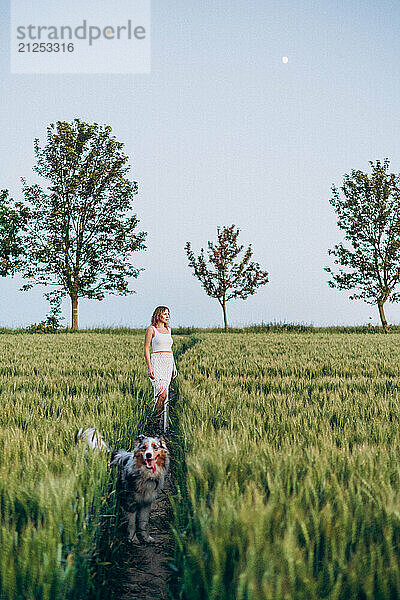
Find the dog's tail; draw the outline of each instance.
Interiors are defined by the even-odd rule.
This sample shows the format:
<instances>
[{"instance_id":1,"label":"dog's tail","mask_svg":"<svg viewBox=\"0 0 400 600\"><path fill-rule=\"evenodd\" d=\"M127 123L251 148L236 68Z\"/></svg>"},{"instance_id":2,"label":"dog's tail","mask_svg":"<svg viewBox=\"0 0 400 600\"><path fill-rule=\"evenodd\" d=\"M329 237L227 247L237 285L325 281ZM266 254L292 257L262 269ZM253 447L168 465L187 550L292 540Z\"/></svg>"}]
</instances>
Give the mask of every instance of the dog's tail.
<instances>
[{"instance_id":1,"label":"dog's tail","mask_svg":"<svg viewBox=\"0 0 400 600\"><path fill-rule=\"evenodd\" d=\"M75 442L76 446L80 441L82 441L87 444L88 447L92 450L111 452L109 448L102 438L102 436L95 428L91 427L86 429L80 428L78 432L75 435Z\"/></svg>"},{"instance_id":2,"label":"dog's tail","mask_svg":"<svg viewBox=\"0 0 400 600\"><path fill-rule=\"evenodd\" d=\"M111 459L110 464L112 465L121 466L125 466L127 462L131 456L132 453L125 451L127 450L120 449L118 450L114 450L111 455Z\"/></svg>"}]
</instances>

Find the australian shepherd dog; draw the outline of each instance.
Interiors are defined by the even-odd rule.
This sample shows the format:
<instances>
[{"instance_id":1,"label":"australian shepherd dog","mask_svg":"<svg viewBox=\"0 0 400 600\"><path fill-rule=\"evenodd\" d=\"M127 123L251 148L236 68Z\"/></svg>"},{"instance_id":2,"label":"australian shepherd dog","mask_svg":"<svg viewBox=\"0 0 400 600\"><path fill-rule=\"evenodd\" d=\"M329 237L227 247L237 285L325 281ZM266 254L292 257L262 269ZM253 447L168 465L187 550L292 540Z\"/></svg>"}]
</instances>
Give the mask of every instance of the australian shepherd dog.
<instances>
[{"instance_id":1,"label":"australian shepherd dog","mask_svg":"<svg viewBox=\"0 0 400 600\"><path fill-rule=\"evenodd\" d=\"M112 451L110 464L118 467L117 492L121 506L128 519L128 534L131 541L151 542L155 540L148 534L148 525L151 507L158 494L163 488L169 465L169 453L163 437L147 437L141 434L135 441L132 453L122 449ZM83 442L92 450L109 450L102 437L94 428L84 430L80 429L75 438L76 443Z\"/></svg>"},{"instance_id":2,"label":"australian shepherd dog","mask_svg":"<svg viewBox=\"0 0 400 600\"><path fill-rule=\"evenodd\" d=\"M169 465L169 453L163 437L148 437L141 435L136 439L133 451L117 450L112 453L111 464L118 466L119 470L117 485L117 491L121 505L128 519L128 532L129 540L136 541L150 542L154 541L148 532L148 524L151 507L159 491L163 488Z\"/></svg>"}]
</instances>

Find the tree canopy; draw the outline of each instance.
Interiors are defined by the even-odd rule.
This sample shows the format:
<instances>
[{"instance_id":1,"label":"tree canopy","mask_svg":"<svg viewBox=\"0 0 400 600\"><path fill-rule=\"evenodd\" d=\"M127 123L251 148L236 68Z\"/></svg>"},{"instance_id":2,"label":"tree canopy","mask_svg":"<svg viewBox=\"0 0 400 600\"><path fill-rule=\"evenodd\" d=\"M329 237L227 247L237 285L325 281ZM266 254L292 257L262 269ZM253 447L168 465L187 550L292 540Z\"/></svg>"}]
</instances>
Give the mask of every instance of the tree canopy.
<instances>
[{"instance_id":1,"label":"tree canopy","mask_svg":"<svg viewBox=\"0 0 400 600\"><path fill-rule=\"evenodd\" d=\"M130 168L127 164L128 158L123 151L124 144L116 139L109 125L89 124L76 119L72 123L60 121L47 127L47 140L45 146L41 147L37 138L34 142L34 150L37 161L33 171L49 182L45 190L38 184L29 185L22 179L24 196L29 210L29 220L24 239L25 256L22 276L29 281L22 288L26 290L37 284L54 288L45 295L51 303L58 304L65 295L70 297L72 309L72 328L78 328L78 298L101 299L108 293L125 295L133 292L128 287L128 278L136 278L141 271L131 263L132 253L144 248L145 232L135 232L138 220L132 209L133 199L138 190L137 183L128 179L127 174Z\"/></svg>"},{"instance_id":2,"label":"tree canopy","mask_svg":"<svg viewBox=\"0 0 400 600\"><path fill-rule=\"evenodd\" d=\"M335 257L334 263L340 267L334 271L331 267L324 268L331 276L329 285L338 289L352 291L350 299L362 299L366 302L378 306L383 330L387 331L387 323L384 311L384 302L399 302L400 295L396 288L400 278L400 175L389 172L390 161L386 158L382 161L370 162L372 171L370 175L359 170L352 170L350 174L345 174L342 188L332 187L333 196L330 201L336 212L338 225L345 233L345 242L337 244L328 253Z\"/></svg>"},{"instance_id":3,"label":"tree canopy","mask_svg":"<svg viewBox=\"0 0 400 600\"><path fill-rule=\"evenodd\" d=\"M21 268L22 262L22 255L24 250L23 241L23 232L27 224L28 210L19 203L15 203L13 199L9 197L9 190L0 190L0 276L4 277L15 274Z\"/></svg>"},{"instance_id":4,"label":"tree canopy","mask_svg":"<svg viewBox=\"0 0 400 600\"><path fill-rule=\"evenodd\" d=\"M191 248L191 243L187 242L185 248L188 257L189 265L209 296L217 299L223 310L224 324L225 329L228 329L226 310L226 303L230 300L238 298L245 299L256 292L257 288L268 282L268 273L262 270L259 264L250 260L253 254L251 243L243 253L244 246L237 243L240 230L234 225L217 228L217 244L208 240L208 262L203 248L197 258Z\"/></svg>"}]
</instances>

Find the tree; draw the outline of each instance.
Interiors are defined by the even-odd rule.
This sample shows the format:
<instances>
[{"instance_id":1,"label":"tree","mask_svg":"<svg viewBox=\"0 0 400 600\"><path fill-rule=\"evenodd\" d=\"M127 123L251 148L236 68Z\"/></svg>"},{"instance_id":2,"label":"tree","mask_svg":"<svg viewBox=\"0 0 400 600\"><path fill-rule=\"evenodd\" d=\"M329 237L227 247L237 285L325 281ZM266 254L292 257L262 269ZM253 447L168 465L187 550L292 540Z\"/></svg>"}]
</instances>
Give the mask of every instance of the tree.
<instances>
[{"instance_id":1,"label":"tree","mask_svg":"<svg viewBox=\"0 0 400 600\"><path fill-rule=\"evenodd\" d=\"M15 274L21 266L23 250L22 233L26 226L28 215L26 208L20 203L14 203L13 199L9 198L9 194L8 190L0 190L0 276L4 277Z\"/></svg>"},{"instance_id":2,"label":"tree","mask_svg":"<svg viewBox=\"0 0 400 600\"><path fill-rule=\"evenodd\" d=\"M400 279L400 174L388 173L390 162L386 157L382 163L378 160L374 163L370 160L372 171L371 176L359 170L352 170L350 174L345 174L341 192L333 185L332 189L333 195L330 201L336 212L338 225L345 233L346 245L340 243L328 252L335 257L335 263L341 267L335 273L328 266L324 269L332 275L329 285L342 290L354 290L349 299L362 299L367 303L377 305L384 333L388 331L384 309L385 301L396 302L400 300L400 294L394 290Z\"/></svg>"},{"instance_id":3,"label":"tree","mask_svg":"<svg viewBox=\"0 0 400 600\"><path fill-rule=\"evenodd\" d=\"M208 241L208 264L202 247L200 255L196 258L191 248L191 243L187 242L185 247L190 267L194 270L194 274L200 281L207 294L211 297L216 298L222 307L224 320L224 329L228 330L226 310L226 304L229 300L237 298L246 299L249 295L253 295L258 287L268 282L268 273L261 270L259 264L250 261L253 254L251 244L239 259L239 256L243 250L243 245L238 245L238 238L240 230L231 225L230 227L217 228L217 244Z\"/></svg>"},{"instance_id":4,"label":"tree","mask_svg":"<svg viewBox=\"0 0 400 600\"><path fill-rule=\"evenodd\" d=\"M71 301L73 330L78 327L78 299L82 297L102 300L106 293L125 295L132 292L128 287L127 277L136 278L141 270L134 267L131 262L131 253L144 248L145 232L134 233L139 219L131 213L133 197L137 192L137 183L125 178L130 167L126 165L128 158L122 151L123 144L111 135L112 128L108 125L88 124L77 119L71 123L60 121L47 127L47 143L42 149L37 138L34 142L34 149L37 162L34 170L49 182L46 191L37 184L28 186L22 178L24 196L31 212L24 241L26 256L22 276L30 281L21 288L26 290L37 284L47 286L53 286L53 290L44 294L53 306L59 304L62 298L68 295Z\"/></svg>"}]
</instances>

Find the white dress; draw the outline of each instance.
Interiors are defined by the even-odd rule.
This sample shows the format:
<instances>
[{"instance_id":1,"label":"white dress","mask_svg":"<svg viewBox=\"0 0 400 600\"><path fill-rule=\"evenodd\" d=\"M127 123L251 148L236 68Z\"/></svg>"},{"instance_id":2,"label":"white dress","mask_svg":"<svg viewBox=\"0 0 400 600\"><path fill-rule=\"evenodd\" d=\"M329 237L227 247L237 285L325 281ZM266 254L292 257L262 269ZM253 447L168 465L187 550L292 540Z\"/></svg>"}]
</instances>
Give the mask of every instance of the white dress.
<instances>
[{"instance_id":1,"label":"white dress","mask_svg":"<svg viewBox=\"0 0 400 600\"><path fill-rule=\"evenodd\" d=\"M149 378L152 384L154 393L153 400L153 409L154 411L158 397L164 390L166 393L166 397L164 401L164 432L167 427L169 395L169 386L171 381L174 361L171 349L173 342L170 329L166 334L159 333L153 325L153 328L155 333L152 339L152 352L150 358L151 365L154 372L154 379Z\"/></svg>"}]
</instances>

